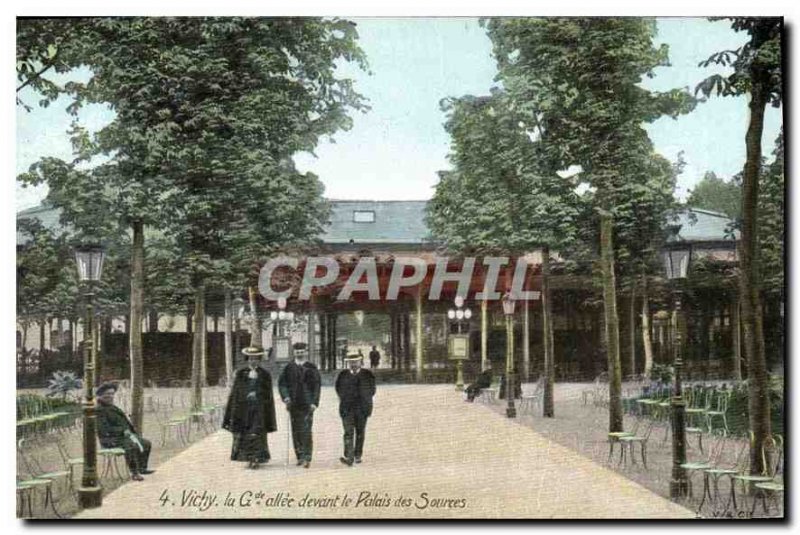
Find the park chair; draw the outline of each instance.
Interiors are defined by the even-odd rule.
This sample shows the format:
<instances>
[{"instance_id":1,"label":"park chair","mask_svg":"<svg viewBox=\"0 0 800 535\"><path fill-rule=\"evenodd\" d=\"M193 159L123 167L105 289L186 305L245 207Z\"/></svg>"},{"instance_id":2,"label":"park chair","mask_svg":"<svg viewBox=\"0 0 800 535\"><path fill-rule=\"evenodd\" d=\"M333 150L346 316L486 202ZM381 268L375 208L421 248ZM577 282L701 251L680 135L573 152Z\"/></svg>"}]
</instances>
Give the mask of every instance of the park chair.
<instances>
[{"instance_id":1,"label":"park chair","mask_svg":"<svg viewBox=\"0 0 800 535\"><path fill-rule=\"evenodd\" d=\"M639 416L648 416L658 419L658 405L668 398L668 387L660 383L651 383L649 388L647 397L641 398L636 402L639 407Z\"/></svg>"},{"instance_id":2,"label":"park chair","mask_svg":"<svg viewBox=\"0 0 800 535\"><path fill-rule=\"evenodd\" d=\"M24 481L17 475L16 482L17 512L18 518L29 518L33 517L33 499L34 486ZM25 513L26 504L28 512L27 517Z\"/></svg>"},{"instance_id":3,"label":"park chair","mask_svg":"<svg viewBox=\"0 0 800 535\"><path fill-rule=\"evenodd\" d=\"M200 408L190 411L187 417L187 440L191 441L192 428L199 434L207 435L214 432L211 413L208 406L201 406Z\"/></svg>"},{"instance_id":4,"label":"park chair","mask_svg":"<svg viewBox=\"0 0 800 535\"><path fill-rule=\"evenodd\" d=\"M776 483L777 471L780 465L782 457L782 436L780 439L781 446L779 446L779 439L774 435L769 437L765 440L760 452L763 469L760 474L750 474L750 455L747 456L747 462L744 470L740 473L733 476L732 491L731 497L733 501L734 509L737 510L735 487L735 482L740 482L742 490L742 500L746 506L747 498L751 493L751 486L758 484ZM766 493L753 492L751 514L754 512L759 494L762 496L762 506L766 515L768 513L766 503ZM750 430L750 446L752 449L754 442L754 433Z\"/></svg>"},{"instance_id":5,"label":"park chair","mask_svg":"<svg viewBox=\"0 0 800 535\"><path fill-rule=\"evenodd\" d=\"M706 471L717 466L724 450L726 442L726 438L723 434L719 434L709 448L708 455L703 459L699 461L689 462L681 464L681 468L685 470L687 474L689 497L693 497L693 476L697 473L702 473L704 485L703 492L703 502L707 493L710 501L714 499L711 497L710 476Z\"/></svg>"},{"instance_id":6,"label":"park chair","mask_svg":"<svg viewBox=\"0 0 800 535\"><path fill-rule=\"evenodd\" d=\"M521 414L527 412L534 413L535 407L541 405L544 392L544 375L537 380L537 381L532 392L527 394L524 389L521 398L519 406L519 411Z\"/></svg>"},{"instance_id":7,"label":"park chair","mask_svg":"<svg viewBox=\"0 0 800 535\"><path fill-rule=\"evenodd\" d=\"M609 447L609 452L607 461L610 465L613 455L615 445L620 444L620 457L618 462L618 466L622 462L623 458L624 444L620 442L623 437L635 436L640 424L640 419L636 419L634 426L632 431L608 432L607 435L607 440Z\"/></svg>"},{"instance_id":8,"label":"park chair","mask_svg":"<svg viewBox=\"0 0 800 535\"><path fill-rule=\"evenodd\" d=\"M490 387L481 389L481 390L477 398L477 400L483 403L490 404L495 403L498 399L500 383L500 379L499 375L493 374L492 381Z\"/></svg>"},{"instance_id":9,"label":"park chair","mask_svg":"<svg viewBox=\"0 0 800 535\"><path fill-rule=\"evenodd\" d=\"M180 417L171 417L169 409L165 407L155 413L160 430L161 442L161 446L165 445L171 433L174 433L175 438L183 445L187 445L186 428L188 424L188 417L184 416Z\"/></svg>"},{"instance_id":10,"label":"park chair","mask_svg":"<svg viewBox=\"0 0 800 535\"><path fill-rule=\"evenodd\" d=\"M72 456L69 451L64 433L55 433L53 438L62 461L65 468L69 473L68 480L69 489L74 493L76 489L74 481L75 477L76 467L82 467L84 463L84 458Z\"/></svg>"},{"instance_id":11,"label":"park chair","mask_svg":"<svg viewBox=\"0 0 800 535\"><path fill-rule=\"evenodd\" d=\"M769 515L769 509L767 505L767 500L774 501L776 506L776 512L780 512L782 500L777 496L780 494L782 498L784 492L783 461L785 453L784 448L784 443L782 435L777 434L772 436L774 437L778 451L778 456L775 462L775 476L773 480L768 482L755 483L755 490L751 515L754 513L758 497L762 497L762 507L766 515Z\"/></svg>"},{"instance_id":12,"label":"park chair","mask_svg":"<svg viewBox=\"0 0 800 535\"><path fill-rule=\"evenodd\" d=\"M707 411L711 409L713 394L714 389L701 384L697 384L690 388L692 397L691 402L687 404L686 412L687 418L687 422L690 426L697 427L697 419L701 418L705 423Z\"/></svg>"},{"instance_id":13,"label":"park chair","mask_svg":"<svg viewBox=\"0 0 800 535\"><path fill-rule=\"evenodd\" d=\"M122 473L124 472L129 475L127 464L125 460L125 449L120 447L106 448L101 447L97 451L98 456L103 459L103 467L100 476L100 480L115 476L120 481L124 481L128 478ZM119 468L120 461L124 467L124 470Z\"/></svg>"},{"instance_id":14,"label":"park chair","mask_svg":"<svg viewBox=\"0 0 800 535\"><path fill-rule=\"evenodd\" d=\"M642 398L647 381L644 375L635 375L630 378L627 384L623 387L622 394L622 398L623 410L627 413L631 414L638 413L639 406L638 400Z\"/></svg>"},{"instance_id":15,"label":"park chair","mask_svg":"<svg viewBox=\"0 0 800 535\"><path fill-rule=\"evenodd\" d=\"M626 461L626 456L625 451L627 446L630 451L630 455L632 464L636 464L635 457L635 444L640 444L640 455L644 469L647 469L646 457L646 450L648 441L656 421L652 420L649 420L644 435L638 435L634 430L634 434L627 436L623 436L619 438L621 445L621 460L624 465Z\"/></svg>"},{"instance_id":16,"label":"park chair","mask_svg":"<svg viewBox=\"0 0 800 535\"><path fill-rule=\"evenodd\" d=\"M32 494L39 488L44 492L43 505L42 510L45 511L49 505L56 517L60 518L60 515L56 508L53 490L54 484L59 478L65 478L69 475L67 471L52 471L48 472L42 469L41 465L29 446L31 444L23 438L17 442L17 449L18 465L24 466L25 474L18 481L18 487L22 486L28 488ZM29 512L33 514L29 506Z\"/></svg>"},{"instance_id":17,"label":"park chair","mask_svg":"<svg viewBox=\"0 0 800 535\"><path fill-rule=\"evenodd\" d=\"M591 386L582 390L581 394L582 396L582 401L583 405L587 405L591 397L592 403L596 405L596 401L597 395L600 390L602 384L608 382L608 376L607 372L602 372L595 378Z\"/></svg>"},{"instance_id":18,"label":"park chair","mask_svg":"<svg viewBox=\"0 0 800 535\"><path fill-rule=\"evenodd\" d=\"M713 406L713 410L706 410L706 421L709 432L713 432L714 419L722 419L723 427L727 435L729 432L727 418L728 407L731 395L731 390L725 390L717 390L715 394L714 393L715 402Z\"/></svg>"},{"instance_id":19,"label":"park chair","mask_svg":"<svg viewBox=\"0 0 800 535\"><path fill-rule=\"evenodd\" d=\"M734 456L732 462L724 459L724 449L720 450L717 461L713 467L704 469L704 485L709 485L708 490L704 486L703 498L698 511L703 507L706 497L713 503L720 499L719 484L720 480L724 477L728 477L730 485L729 489L732 493L734 484L733 477L741 472L746 465L749 452L749 445L747 441L743 440L741 445ZM728 501L725 507L726 512L730 506L731 500L730 495ZM725 439L730 440L735 445L736 439Z\"/></svg>"}]
</instances>

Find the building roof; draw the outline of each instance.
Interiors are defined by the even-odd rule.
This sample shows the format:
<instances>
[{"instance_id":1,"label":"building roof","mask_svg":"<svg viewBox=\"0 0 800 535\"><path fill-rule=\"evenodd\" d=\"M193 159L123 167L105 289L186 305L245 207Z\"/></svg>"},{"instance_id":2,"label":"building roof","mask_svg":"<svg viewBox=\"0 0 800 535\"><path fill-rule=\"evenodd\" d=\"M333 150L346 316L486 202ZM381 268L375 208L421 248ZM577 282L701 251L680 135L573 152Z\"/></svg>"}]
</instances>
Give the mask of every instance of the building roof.
<instances>
[{"instance_id":1,"label":"building roof","mask_svg":"<svg viewBox=\"0 0 800 535\"><path fill-rule=\"evenodd\" d=\"M61 210L51 206L46 200L43 203L35 207L18 212L16 217L18 221L24 219L37 219L46 229L55 230L61 228L60 218L61 214ZM16 237L16 241L17 245L23 245L29 240L29 236L22 233L17 230Z\"/></svg>"},{"instance_id":2,"label":"building roof","mask_svg":"<svg viewBox=\"0 0 800 535\"><path fill-rule=\"evenodd\" d=\"M733 220L724 214L708 210L688 207L678 212L675 217L668 218L668 225L674 225L679 226L677 237L669 241L714 242L738 240L740 236L739 230L733 230Z\"/></svg>"},{"instance_id":3,"label":"building roof","mask_svg":"<svg viewBox=\"0 0 800 535\"><path fill-rule=\"evenodd\" d=\"M431 244L430 232L425 223L425 209L428 202L423 200L399 201L363 200L331 200L331 214L329 223L321 237L323 242L329 244L364 244ZM739 231L731 232L732 220L723 214L703 209L685 208L667 223L680 226L677 237L678 241L707 242L731 241L732 235L739 239ZM60 227L60 210L45 203L17 213L17 219L38 218L46 228L55 229ZM17 245L24 244L27 238L17 231ZM356 211L364 219L374 219L368 222L356 222Z\"/></svg>"},{"instance_id":4,"label":"building roof","mask_svg":"<svg viewBox=\"0 0 800 535\"><path fill-rule=\"evenodd\" d=\"M331 215L329 223L322 237L323 243L334 244L361 243L406 244L418 244L430 242L430 233L424 221L427 201L331 200ZM356 213L363 219L369 219L373 213L373 222L356 222Z\"/></svg>"}]
</instances>

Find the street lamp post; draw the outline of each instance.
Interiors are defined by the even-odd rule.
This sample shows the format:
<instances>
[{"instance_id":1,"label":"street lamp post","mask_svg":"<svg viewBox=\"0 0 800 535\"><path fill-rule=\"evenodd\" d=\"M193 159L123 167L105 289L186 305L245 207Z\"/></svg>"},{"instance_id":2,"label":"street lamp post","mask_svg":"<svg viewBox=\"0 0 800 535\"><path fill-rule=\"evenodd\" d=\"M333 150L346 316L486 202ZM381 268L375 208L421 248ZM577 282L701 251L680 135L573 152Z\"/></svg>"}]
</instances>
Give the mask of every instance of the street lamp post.
<instances>
[{"instance_id":1,"label":"street lamp post","mask_svg":"<svg viewBox=\"0 0 800 535\"><path fill-rule=\"evenodd\" d=\"M513 343L513 317L515 306L515 302L509 290L504 296L502 301L504 314L506 319L506 336L507 340L506 347L506 387L505 392L508 402L506 412L508 418L516 418L516 410L514 402L514 366Z\"/></svg>"},{"instance_id":2,"label":"street lamp post","mask_svg":"<svg viewBox=\"0 0 800 535\"><path fill-rule=\"evenodd\" d=\"M291 356L291 335L286 335L286 326L291 324L294 320L294 313L290 311L285 310L287 302L285 298L282 297L277 300L278 310L273 310L270 314L270 319L277 323L278 331L278 335L273 342L274 351L273 353L276 360L290 360Z\"/></svg>"},{"instance_id":3,"label":"street lamp post","mask_svg":"<svg viewBox=\"0 0 800 535\"><path fill-rule=\"evenodd\" d=\"M79 279L84 285L84 295L86 302L86 309L83 356L84 362L84 383L85 397L83 409L83 469L81 485L78 490L78 503L83 508L95 508L102 505L102 489L99 485L97 471L97 448L95 402L94 398L95 378L95 362L93 358L94 330L94 286L101 278L104 256L104 250L99 245L86 245L76 248L75 253Z\"/></svg>"},{"instance_id":4,"label":"street lamp post","mask_svg":"<svg viewBox=\"0 0 800 535\"><path fill-rule=\"evenodd\" d=\"M462 325L472 317L472 313L469 308L463 309L464 299L460 296L456 296L454 302L456 309L449 309L447 313L448 318L456 327L457 332L455 336L451 335L451 353L450 358L456 360L456 383L455 387L458 392L464 390L463 367L463 359L468 357L468 350L469 344L468 335L465 337L462 332ZM465 342L459 345L459 350L463 348L465 354L457 354L455 341Z\"/></svg>"},{"instance_id":5,"label":"street lamp post","mask_svg":"<svg viewBox=\"0 0 800 535\"><path fill-rule=\"evenodd\" d=\"M683 320L681 308L682 291L680 285L687 276L691 260L692 252L690 245L676 240L679 227L673 229L673 233L663 253L663 257L667 279L674 282L674 310L673 314L674 338L673 354L674 358L674 388L671 400L672 428L672 474L670 484L670 496L674 501L688 495L688 481L685 469L681 468L686 462L686 404L682 394L682 368Z\"/></svg>"},{"instance_id":6,"label":"street lamp post","mask_svg":"<svg viewBox=\"0 0 800 535\"><path fill-rule=\"evenodd\" d=\"M236 333L234 341L234 359L239 358L241 347L240 333L241 325L241 319L244 313L245 307L245 301L240 297L238 297L233 300L232 307L235 320L235 329Z\"/></svg>"}]
</instances>

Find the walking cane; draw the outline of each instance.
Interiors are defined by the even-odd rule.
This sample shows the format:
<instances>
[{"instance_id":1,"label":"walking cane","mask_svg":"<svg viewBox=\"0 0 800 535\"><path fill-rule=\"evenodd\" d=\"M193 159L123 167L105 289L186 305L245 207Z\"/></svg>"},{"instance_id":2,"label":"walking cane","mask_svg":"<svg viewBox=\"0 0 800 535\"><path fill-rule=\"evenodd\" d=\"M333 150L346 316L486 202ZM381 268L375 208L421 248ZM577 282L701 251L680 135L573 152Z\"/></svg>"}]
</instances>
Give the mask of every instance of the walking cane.
<instances>
[{"instance_id":1,"label":"walking cane","mask_svg":"<svg viewBox=\"0 0 800 535\"><path fill-rule=\"evenodd\" d=\"M292 432L291 414L287 405L287 419L288 423L287 428L286 454L286 459L285 470L287 476L288 474L289 465L290 459L290 439Z\"/></svg>"}]
</instances>

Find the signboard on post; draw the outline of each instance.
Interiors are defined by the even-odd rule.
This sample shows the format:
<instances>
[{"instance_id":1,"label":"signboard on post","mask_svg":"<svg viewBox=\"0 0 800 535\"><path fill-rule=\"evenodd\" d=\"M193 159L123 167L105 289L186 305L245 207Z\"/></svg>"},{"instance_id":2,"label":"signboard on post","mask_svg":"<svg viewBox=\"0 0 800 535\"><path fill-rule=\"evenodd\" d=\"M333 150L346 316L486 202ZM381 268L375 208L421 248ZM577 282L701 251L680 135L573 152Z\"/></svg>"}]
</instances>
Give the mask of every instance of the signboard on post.
<instances>
[{"instance_id":1,"label":"signboard on post","mask_svg":"<svg viewBox=\"0 0 800 535\"><path fill-rule=\"evenodd\" d=\"M469 357L469 334L451 334L448 341L448 351L449 359L454 360L467 360Z\"/></svg>"},{"instance_id":2,"label":"signboard on post","mask_svg":"<svg viewBox=\"0 0 800 535\"><path fill-rule=\"evenodd\" d=\"M291 346L291 339L288 337L283 336L274 338L274 353L276 362L287 362L292 359Z\"/></svg>"}]
</instances>

